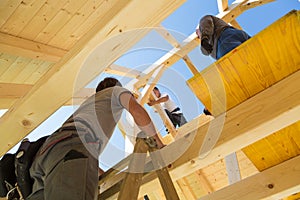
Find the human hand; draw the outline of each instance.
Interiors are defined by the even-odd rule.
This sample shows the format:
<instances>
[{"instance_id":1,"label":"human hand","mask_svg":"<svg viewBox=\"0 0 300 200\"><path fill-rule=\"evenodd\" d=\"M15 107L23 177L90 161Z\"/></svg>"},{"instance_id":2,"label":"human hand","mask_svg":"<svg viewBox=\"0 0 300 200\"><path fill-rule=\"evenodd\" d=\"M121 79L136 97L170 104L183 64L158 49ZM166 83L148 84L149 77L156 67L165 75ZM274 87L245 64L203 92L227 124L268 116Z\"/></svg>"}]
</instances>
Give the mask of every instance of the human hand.
<instances>
[{"instance_id":1,"label":"human hand","mask_svg":"<svg viewBox=\"0 0 300 200\"><path fill-rule=\"evenodd\" d=\"M210 54L211 53L213 49L211 44L209 44L209 42L208 38L205 38L201 39L201 46Z\"/></svg>"},{"instance_id":2,"label":"human hand","mask_svg":"<svg viewBox=\"0 0 300 200\"><path fill-rule=\"evenodd\" d=\"M147 103L149 106L153 106L154 105L154 101L150 101Z\"/></svg>"}]
</instances>

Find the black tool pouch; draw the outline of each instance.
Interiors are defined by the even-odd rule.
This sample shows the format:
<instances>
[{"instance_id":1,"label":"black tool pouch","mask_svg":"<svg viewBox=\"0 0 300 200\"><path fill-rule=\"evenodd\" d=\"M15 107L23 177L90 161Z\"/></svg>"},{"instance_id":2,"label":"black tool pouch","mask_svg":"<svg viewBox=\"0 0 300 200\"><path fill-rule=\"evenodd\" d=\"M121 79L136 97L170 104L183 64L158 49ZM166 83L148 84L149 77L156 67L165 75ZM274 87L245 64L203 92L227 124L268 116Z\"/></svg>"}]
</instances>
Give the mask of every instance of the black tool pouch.
<instances>
[{"instance_id":1,"label":"black tool pouch","mask_svg":"<svg viewBox=\"0 0 300 200\"><path fill-rule=\"evenodd\" d=\"M31 166L36 154L40 148L47 138L49 136L45 136L34 142L30 142L27 140L23 140L17 152L16 151L15 162L15 174L16 172L17 182L18 186L23 198L26 198L32 191L33 180L30 176L29 170Z\"/></svg>"},{"instance_id":2,"label":"black tool pouch","mask_svg":"<svg viewBox=\"0 0 300 200\"><path fill-rule=\"evenodd\" d=\"M15 166L14 168L15 155L13 154L5 154L1 160L0 163L0 197L6 197L6 196L10 190L14 188L16 183Z\"/></svg>"}]
</instances>

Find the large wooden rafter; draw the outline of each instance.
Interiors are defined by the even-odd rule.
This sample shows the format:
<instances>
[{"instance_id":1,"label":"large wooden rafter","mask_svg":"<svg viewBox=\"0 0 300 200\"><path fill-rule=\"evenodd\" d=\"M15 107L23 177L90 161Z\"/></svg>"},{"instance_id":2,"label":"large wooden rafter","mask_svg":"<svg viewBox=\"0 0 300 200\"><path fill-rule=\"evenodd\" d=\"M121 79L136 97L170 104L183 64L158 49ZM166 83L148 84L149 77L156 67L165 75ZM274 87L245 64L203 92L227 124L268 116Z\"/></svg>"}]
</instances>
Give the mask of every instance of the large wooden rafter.
<instances>
[{"instance_id":1,"label":"large wooden rafter","mask_svg":"<svg viewBox=\"0 0 300 200\"><path fill-rule=\"evenodd\" d=\"M22 57L26 57L34 59L38 59L46 61L54 62L58 62L67 52L67 51L62 49L47 45L29 40L13 36L3 33L0 32L0 52L4 52L13 55L21 56Z\"/></svg>"}]
</instances>

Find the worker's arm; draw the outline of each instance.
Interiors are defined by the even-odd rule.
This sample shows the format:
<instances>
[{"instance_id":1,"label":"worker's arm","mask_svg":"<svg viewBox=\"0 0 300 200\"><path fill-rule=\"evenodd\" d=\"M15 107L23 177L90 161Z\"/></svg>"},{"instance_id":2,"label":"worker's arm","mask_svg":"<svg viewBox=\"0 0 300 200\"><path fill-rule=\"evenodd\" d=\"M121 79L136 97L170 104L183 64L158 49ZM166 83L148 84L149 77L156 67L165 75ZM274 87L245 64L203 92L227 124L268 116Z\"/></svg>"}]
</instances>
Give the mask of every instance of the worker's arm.
<instances>
[{"instance_id":1,"label":"worker's arm","mask_svg":"<svg viewBox=\"0 0 300 200\"><path fill-rule=\"evenodd\" d=\"M130 93L124 93L120 95L120 101L124 108L129 111L129 112L133 117L135 122L142 131L148 135L146 136L151 136L156 140L158 147L158 148L162 148L164 145L160 139L157 134L153 123L151 119L146 111L135 99Z\"/></svg>"},{"instance_id":2,"label":"worker's arm","mask_svg":"<svg viewBox=\"0 0 300 200\"><path fill-rule=\"evenodd\" d=\"M201 43L201 50L204 55L209 55L212 51L212 46L210 43L211 40L212 42L212 38L214 33L214 25L212 17L209 15L205 16L200 20L199 28Z\"/></svg>"},{"instance_id":3,"label":"worker's arm","mask_svg":"<svg viewBox=\"0 0 300 200\"><path fill-rule=\"evenodd\" d=\"M156 100L152 100L147 103L150 107L151 106L161 103L165 102L169 100L169 96L167 95L165 96L160 98Z\"/></svg>"}]
</instances>

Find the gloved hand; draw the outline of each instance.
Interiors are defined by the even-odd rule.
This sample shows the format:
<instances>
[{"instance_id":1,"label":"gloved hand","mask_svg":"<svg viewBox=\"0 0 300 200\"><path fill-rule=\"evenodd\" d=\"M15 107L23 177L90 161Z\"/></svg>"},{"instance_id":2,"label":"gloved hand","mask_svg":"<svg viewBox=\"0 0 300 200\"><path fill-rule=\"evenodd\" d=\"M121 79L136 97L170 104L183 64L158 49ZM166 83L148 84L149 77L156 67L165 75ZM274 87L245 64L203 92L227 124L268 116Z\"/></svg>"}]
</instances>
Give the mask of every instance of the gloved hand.
<instances>
[{"instance_id":1,"label":"gloved hand","mask_svg":"<svg viewBox=\"0 0 300 200\"><path fill-rule=\"evenodd\" d=\"M209 42L208 38L203 38L201 41L201 45L209 54L212 52L212 48L213 49L211 44L209 44Z\"/></svg>"}]
</instances>

